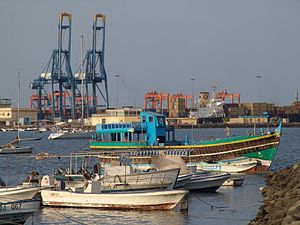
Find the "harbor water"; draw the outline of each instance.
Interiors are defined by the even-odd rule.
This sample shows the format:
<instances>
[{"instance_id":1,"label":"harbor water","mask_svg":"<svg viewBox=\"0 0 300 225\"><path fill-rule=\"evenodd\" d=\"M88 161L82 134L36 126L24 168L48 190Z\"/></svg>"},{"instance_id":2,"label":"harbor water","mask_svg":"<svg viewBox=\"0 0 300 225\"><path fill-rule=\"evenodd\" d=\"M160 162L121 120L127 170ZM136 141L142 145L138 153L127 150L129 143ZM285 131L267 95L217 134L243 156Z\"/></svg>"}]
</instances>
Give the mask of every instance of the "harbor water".
<instances>
[{"instance_id":1,"label":"harbor water","mask_svg":"<svg viewBox=\"0 0 300 225\"><path fill-rule=\"evenodd\" d=\"M255 175L244 175L244 184L240 187L222 187L215 193L201 193L193 192L189 194L188 199L189 207L188 211L181 212L173 211L151 211L147 212L137 211L121 211L89 209L76 209L43 207L42 210L29 219L26 224L114 224L200 224L213 225L217 224L228 225L235 225L246 224L253 219L262 203L262 197L259 189L265 185L264 181L263 174ZM41 140L28 142L24 142L24 145L30 145L34 146L33 154L45 152L52 154L58 154L55 158L44 160L35 160L31 155L19 156L10 156L0 157L1 162L0 175L3 181L11 185L20 183L33 171L38 171L40 175L51 174L59 167L66 167L68 164L68 159L59 155L67 155L71 153L88 147L88 140L57 140L51 141L47 139L49 132L38 133L26 131L20 133L21 138L41 136ZM300 140L298 136L300 128L284 128L279 149L271 167L273 171L286 167L300 160ZM186 133L188 134L190 142L194 140L205 140L213 138L220 138L224 137L224 129L219 128L209 129L198 129L181 129L176 131L177 139L183 139ZM16 137L16 132L0 132L0 144L5 144ZM230 131L231 135L244 135L255 132L251 128L232 128Z\"/></svg>"}]
</instances>

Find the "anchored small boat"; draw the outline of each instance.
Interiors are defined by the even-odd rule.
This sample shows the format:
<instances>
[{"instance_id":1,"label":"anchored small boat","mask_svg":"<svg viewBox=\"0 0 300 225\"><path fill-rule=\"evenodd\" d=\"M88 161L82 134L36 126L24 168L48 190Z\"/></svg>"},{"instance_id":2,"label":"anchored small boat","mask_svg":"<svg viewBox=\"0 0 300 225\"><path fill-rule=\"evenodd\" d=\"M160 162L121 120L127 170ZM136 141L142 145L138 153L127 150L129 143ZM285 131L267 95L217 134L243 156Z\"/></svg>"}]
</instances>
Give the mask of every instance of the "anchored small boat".
<instances>
[{"instance_id":1,"label":"anchored small boat","mask_svg":"<svg viewBox=\"0 0 300 225\"><path fill-rule=\"evenodd\" d=\"M131 191L144 190L159 189L163 189L172 190L175 186L178 174L180 169L176 168L177 169L172 169L159 171L155 171L124 174L124 169L121 173L117 173L113 175L105 175L100 177L98 176L94 177L93 180L98 181L101 185L101 192L112 192ZM86 175L80 174L64 174L66 175L55 176L56 181L63 181L64 183L65 189L69 189L73 190L78 189L83 189L86 184ZM123 166L117 166L123 168ZM131 169L127 169L128 172ZM88 179L93 179L89 177L88 177Z\"/></svg>"},{"instance_id":2,"label":"anchored small boat","mask_svg":"<svg viewBox=\"0 0 300 225\"><path fill-rule=\"evenodd\" d=\"M183 188L188 190L199 191L205 191L214 192L230 177L230 173L207 172L197 172L195 173L194 173L191 179L185 184Z\"/></svg>"},{"instance_id":3,"label":"anchored small boat","mask_svg":"<svg viewBox=\"0 0 300 225\"><path fill-rule=\"evenodd\" d=\"M49 140L60 139L87 139L91 138L93 133L92 131L78 130L70 130L72 131L66 130L59 130L55 132L50 134L48 137Z\"/></svg>"},{"instance_id":4,"label":"anchored small boat","mask_svg":"<svg viewBox=\"0 0 300 225\"><path fill-rule=\"evenodd\" d=\"M261 164L256 160L252 160L248 158L244 157L240 157L232 160L225 160L212 163L205 162L195 163L193 165L197 166L197 169L207 171L216 171L232 173L250 173L257 172L257 167Z\"/></svg>"},{"instance_id":5,"label":"anchored small boat","mask_svg":"<svg viewBox=\"0 0 300 225\"><path fill-rule=\"evenodd\" d=\"M83 191L77 192L73 192L65 190L44 190L41 192L42 200L42 204L46 206L69 207L94 208L109 209L117 209L128 210L132 209L145 210L166 210L173 209L177 206L179 207L184 198L189 191L183 190L153 191L149 192L132 192L110 193L101 193L101 187L99 182L93 181L88 181L88 185Z\"/></svg>"},{"instance_id":6,"label":"anchored small boat","mask_svg":"<svg viewBox=\"0 0 300 225\"><path fill-rule=\"evenodd\" d=\"M23 154L32 153L33 147L29 146L25 147L12 145L6 144L8 145L1 146L0 149L0 154Z\"/></svg>"}]
</instances>

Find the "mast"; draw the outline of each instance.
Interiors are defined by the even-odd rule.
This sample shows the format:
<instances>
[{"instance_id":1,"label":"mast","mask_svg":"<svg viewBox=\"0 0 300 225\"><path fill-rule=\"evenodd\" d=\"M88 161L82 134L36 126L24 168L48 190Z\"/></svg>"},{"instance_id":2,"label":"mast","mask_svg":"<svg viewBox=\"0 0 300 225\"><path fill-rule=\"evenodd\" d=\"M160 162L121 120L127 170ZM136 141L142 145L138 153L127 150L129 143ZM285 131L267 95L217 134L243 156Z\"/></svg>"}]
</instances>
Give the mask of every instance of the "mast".
<instances>
[{"instance_id":1,"label":"mast","mask_svg":"<svg viewBox=\"0 0 300 225\"><path fill-rule=\"evenodd\" d=\"M20 126L19 122L20 116L20 73L18 70L18 104L17 119L18 117L17 122L18 127L17 125L18 130L17 133L17 137L18 141L20 138L20 134L19 136L20 132Z\"/></svg>"}]
</instances>

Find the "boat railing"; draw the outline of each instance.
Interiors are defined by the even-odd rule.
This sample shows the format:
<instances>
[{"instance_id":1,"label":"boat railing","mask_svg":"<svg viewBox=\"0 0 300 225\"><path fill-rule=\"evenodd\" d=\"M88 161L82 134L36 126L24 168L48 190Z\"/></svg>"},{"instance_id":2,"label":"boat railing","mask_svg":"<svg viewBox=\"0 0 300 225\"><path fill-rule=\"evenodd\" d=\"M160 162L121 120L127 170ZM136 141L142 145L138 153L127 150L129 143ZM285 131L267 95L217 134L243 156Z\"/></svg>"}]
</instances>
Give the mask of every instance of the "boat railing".
<instances>
[{"instance_id":1,"label":"boat railing","mask_svg":"<svg viewBox=\"0 0 300 225\"><path fill-rule=\"evenodd\" d=\"M148 173L121 175L109 176L105 176L101 179L100 180L103 186L104 185L120 183L124 183L128 184L132 183L141 184L151 184L158 183L163 184L175 182L173 181L176 180L176 176L178 172L178 171L174 170L176 171L163 171L155 173Z\"/></svg>"}]
</instances>

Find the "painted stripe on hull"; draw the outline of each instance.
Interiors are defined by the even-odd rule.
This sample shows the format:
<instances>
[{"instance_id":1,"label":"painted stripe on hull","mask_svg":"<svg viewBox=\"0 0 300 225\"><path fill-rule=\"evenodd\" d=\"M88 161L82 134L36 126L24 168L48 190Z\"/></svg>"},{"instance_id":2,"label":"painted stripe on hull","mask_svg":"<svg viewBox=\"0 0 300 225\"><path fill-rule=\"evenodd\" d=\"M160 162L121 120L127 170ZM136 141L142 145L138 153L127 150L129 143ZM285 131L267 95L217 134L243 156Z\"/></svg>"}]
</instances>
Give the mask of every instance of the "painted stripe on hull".
<instances>
[{"instance_id":1,"label":"painted stripe on hull","mask_svg":"<svg viewBox=\"0 0 300 225\"><path fill-rule=\"evenodd\" d=\"M166 210L173 209L178 204L175 202L162 204L148 205L133 205L123 204L125 205L117 204L101 204L89 203L91 204L83 203L74 203L58 202L45 201L44 200L43 205L51 206L66 207L88 208L98 208L112 210L118 209L125 210L131 210L135 209L144 210Z\"/></svg>"}]
</instances>

